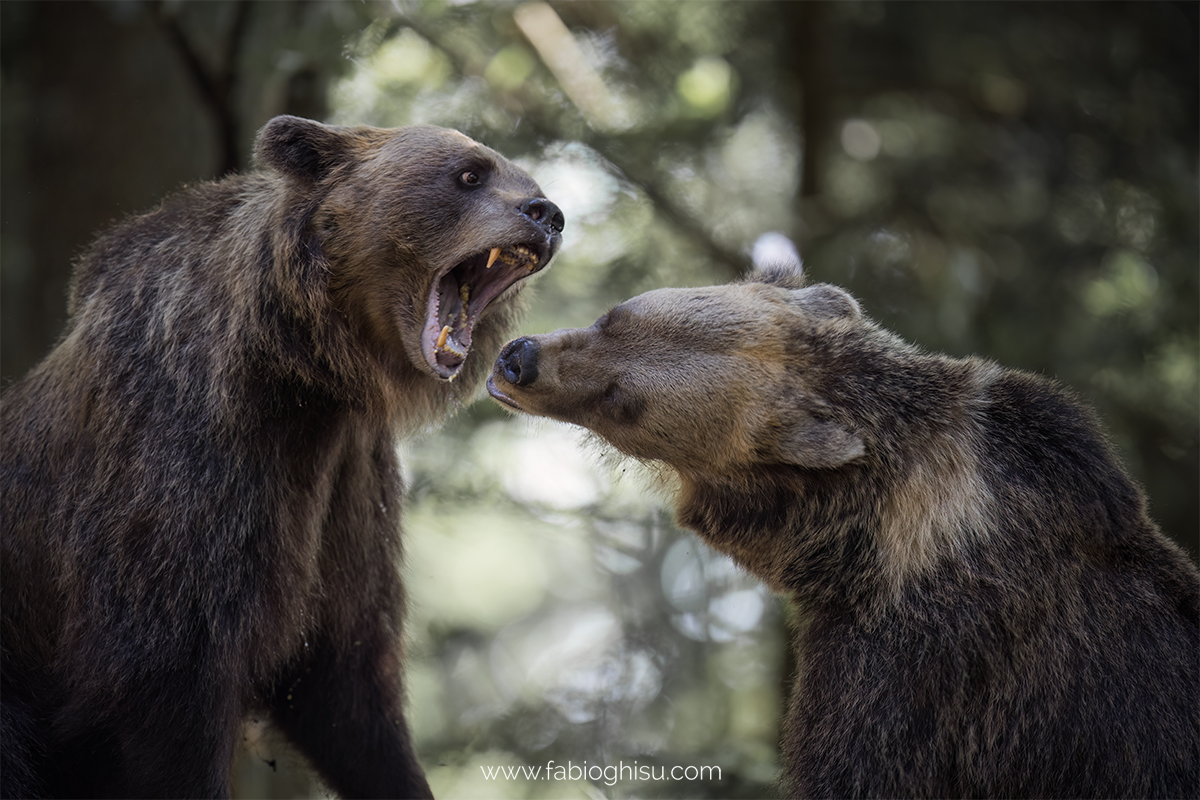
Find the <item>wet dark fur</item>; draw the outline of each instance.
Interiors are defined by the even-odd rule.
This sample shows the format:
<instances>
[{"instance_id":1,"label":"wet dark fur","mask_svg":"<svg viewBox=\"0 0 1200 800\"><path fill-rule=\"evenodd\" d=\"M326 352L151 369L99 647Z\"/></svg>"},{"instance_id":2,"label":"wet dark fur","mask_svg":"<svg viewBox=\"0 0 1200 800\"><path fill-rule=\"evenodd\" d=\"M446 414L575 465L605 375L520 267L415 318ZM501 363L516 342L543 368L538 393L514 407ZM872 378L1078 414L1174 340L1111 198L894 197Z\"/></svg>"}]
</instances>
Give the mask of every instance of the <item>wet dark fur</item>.
<instances>
[{"instance_id":1,"label":"wet dark fur","mask_svg":"<svg viewBox=\"0 0 1200 800\"><path fill-rule=\"evenodd\" d=\"M522 410L584 425L630 456L662 462L679 475L678 521L791 598L798 622L794 643L798 667L783 728L784 792L803 797L1186 797L1200 793L1200 581L1195 566L1150 521L1142 492L1126 474L1090 412L1054 383L979 360L925 354L864 319L852 298L832 286L803 287L799 275L781 267L729 288L654 291L619 306L590 328L522 338L506 346L489 383L497 398Z\"/></svg>"},{"instance_id":2,"label":"wet dark fur","mask_svg":"<svg viewBox=\"0 0 1200 800\"><path fill-rule=\"evenodd\" d=\"M495 304L476 328L473 354L454 381L437 380L412 357L411 341L432 265L442 253L485 249L506 232L528 224L492 195L541 196L536 184L512 165L457 133L432 129L335 128L279 117L259 135L258 157L265 170L192 188L107 233L78 261L70 301L71 321L55 350L4 396L2 410L2 732L4 796L225 796L241 720L250 711L266 712L342 795L404 797L430 794L402 712L400 538L401 484L396 437L438 420L475 390L515 313L511 296ZM462 165L489 170L490 187L465 192L453 182Z\"/></svg>"}]
</instances>

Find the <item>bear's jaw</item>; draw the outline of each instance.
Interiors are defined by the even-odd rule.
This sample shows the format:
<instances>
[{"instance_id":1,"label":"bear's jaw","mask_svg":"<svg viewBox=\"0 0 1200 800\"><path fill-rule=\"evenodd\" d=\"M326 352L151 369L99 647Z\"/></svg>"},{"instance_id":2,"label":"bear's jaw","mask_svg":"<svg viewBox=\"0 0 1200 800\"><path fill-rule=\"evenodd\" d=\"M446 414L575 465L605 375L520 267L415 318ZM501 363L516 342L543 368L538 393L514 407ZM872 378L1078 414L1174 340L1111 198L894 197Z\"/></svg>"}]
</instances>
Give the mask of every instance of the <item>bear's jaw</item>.
<instances>
[{"instance_id":1,"label":"bear's jaw","mask_svg":"<svg viewBox=\"0 0 1200 800\"><path fill-rule=\"evenodd\" d=\"M471 256L435 279L430 291L421 341L423 356L435 375L444 380L451 380L458 374L469 352L474 326L488 305L510 287L542 269L550 260L553 249L546 243L521 243L494 247Z\"/></svg>"}]
</instances>

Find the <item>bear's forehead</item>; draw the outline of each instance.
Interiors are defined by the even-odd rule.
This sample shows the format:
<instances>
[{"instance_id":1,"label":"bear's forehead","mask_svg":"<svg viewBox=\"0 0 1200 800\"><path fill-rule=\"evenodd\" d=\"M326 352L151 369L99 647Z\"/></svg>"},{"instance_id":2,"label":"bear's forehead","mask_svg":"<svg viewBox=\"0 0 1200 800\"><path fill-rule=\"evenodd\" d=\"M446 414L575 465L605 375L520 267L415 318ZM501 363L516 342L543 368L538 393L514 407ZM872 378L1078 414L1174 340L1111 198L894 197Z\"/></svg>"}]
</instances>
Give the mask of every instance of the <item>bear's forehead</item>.
<instances>
[{"instance_id":1,"label":"bear's forehead","mask_svg":"<svg viewBox=\"0 0 1200 800\"><path fill-rule=\"evenodd\" d=\"M775 287L758 284L736 284L724 286L693 288L666 288L653 290L633 298L622 305L631 315L648 320L674 321L693 327L702 327L707 324L718 325L723 328L730 324L769 321L789 312L782 292Z\"/></svg>"},{"instance_id":2,"label":"bear's forehead","mask_svg":"<svg viewBox=\"0 0 1200 800\"><path fill-rule=\"evenodd\" d=\"M389 157L419 156L436 161L446 158L457 158L466 155L476 155L490 161L500 157L488 148L456 130L423 125L395 129L382 143L381 151Z\"/></svg>"},{"instance_id":3,"label":"bear's forehead","mask_svg":"<svg viewBox=\"0 0 1200 800\"><path fill-rule=\"evenodd\" d=\"M476 147L484 147L473 139L457 130L429 125L417 125L399 129L396 137L411 142L419 142L424 141L435 145L457 147L468 149Z\"/></svg>"},{"instance_id":4,"label":"bear's forehead","mask_svg":"<svg viewBox=\"0 0 1200 800\"><path fill-rule=\"evenodd\" d=\"M483 170L494 176L515 191L540 195L540 190L530 176L499 153L456 130L433 126L419 125L395 129L390 137L375 152L374 160L381 165L397 165L408 171L419 170L441 171L459 169Z\"/></svg>"},{"instance_id":5,"label":"bear's forehead","mask_svg":"<svg viewBox=\"0 0 1200 800\"><path fill-rule=\"evenodd\" d=\"M660 355L666 352L663 348L680 347L692 352L737 352L767 346L774 350L780 348L789 336L796 313L786 301L786 291L762 284L735 284L729 286L692 289L667 288L654 290L626 301L598 320L597 326L602 333L621 341L630 340L655 343Z\"/></svg>"}]
</instances>

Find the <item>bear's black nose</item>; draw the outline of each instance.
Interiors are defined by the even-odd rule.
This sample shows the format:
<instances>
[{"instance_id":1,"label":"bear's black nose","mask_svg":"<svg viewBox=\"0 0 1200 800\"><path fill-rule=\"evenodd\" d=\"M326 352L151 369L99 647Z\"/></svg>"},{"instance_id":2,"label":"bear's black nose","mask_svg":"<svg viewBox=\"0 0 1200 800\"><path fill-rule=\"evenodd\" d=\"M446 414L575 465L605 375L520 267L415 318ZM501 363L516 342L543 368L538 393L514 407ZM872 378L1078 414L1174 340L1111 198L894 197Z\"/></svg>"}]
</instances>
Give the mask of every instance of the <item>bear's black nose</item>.
<instances>
[{"instance_id":1,"label":"bear's black nose","mask_svg":"<svg viewBox=\"0 0 1200 800\"><path fill-rule=\"evenodd\" d=\"M555 232L561 233L565 225L564 215L557 205L545 198L534 198L524 201L518 209L533 221L549 227Z\"/></svg>"},{"instance_id":2,"label":"bear's black nose","mask_svg":"<svg viewBox=\"0 0 1200 800\"><path fill-rule=\"evenodd\" d=\"M538 345L530 338L524 337L513 341L506 345L496 362L501 375L507 382L517 386L527 386L536 381L538 374L537 358L538 354Z\"/></svg>"}]
</instances>

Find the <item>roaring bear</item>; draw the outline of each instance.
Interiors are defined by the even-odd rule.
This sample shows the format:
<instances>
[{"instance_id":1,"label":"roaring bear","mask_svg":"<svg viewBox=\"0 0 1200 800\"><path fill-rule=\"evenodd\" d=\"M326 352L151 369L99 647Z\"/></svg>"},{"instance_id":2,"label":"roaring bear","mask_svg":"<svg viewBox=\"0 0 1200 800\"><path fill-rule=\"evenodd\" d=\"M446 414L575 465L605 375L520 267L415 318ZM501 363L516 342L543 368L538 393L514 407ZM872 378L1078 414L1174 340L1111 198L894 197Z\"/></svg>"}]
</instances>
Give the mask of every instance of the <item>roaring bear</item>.
<instances>
[{"instance_id":1,"label":"roaring bear","mask_svg":"<svg viewBox=\"0 0 1200 800\"><path fill-rule=\"evenodd\" d=\"M925 353L868 321L851 295L830 285L805 286L795 266L778 266L724 287L654 290L616 306L590 327L521 338L506 345L488 382L491 395L509 408L584 426L627 456L662 464L677 478L677 519L793 602L800 621L793 640L798 666L782 735L784 790L792 796L1185 797L1200 792L1200 578L1194 565L1150 520L1143 494L1122 468L1089 410L1052 382L975 358L959 359Z\"/></svg>"},{"instance_id":2,"label":"roaring bear","mask_svg":"<svg viewBox=\"0 0 1200 800\"><path fill-rule=\"evenodd\" d=\"M546 266L560 245L564 218L529 176L502 156L455 131L423 126L395 129L332 126L280 116L264 126L256 141L257 170L186 190L102 236L75 264L66 331L47 358L5 394L0 415L2 648L0 697L4 796L227 797L231 762L245 715L266 713L340 795L392 797L429 796L402 707L399 437L439 420L476 391L514 323L522 281Z\"/></svg>"}]
</instances>

